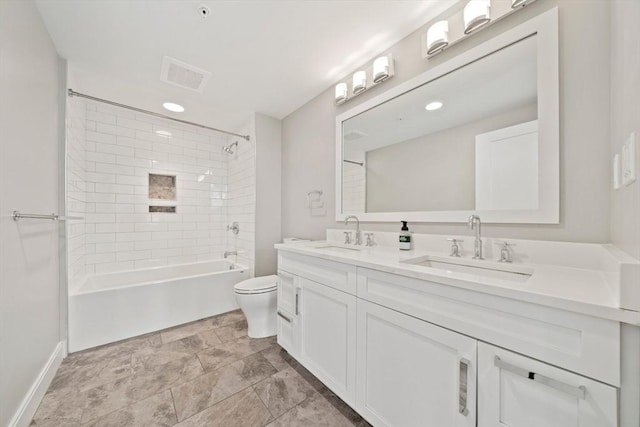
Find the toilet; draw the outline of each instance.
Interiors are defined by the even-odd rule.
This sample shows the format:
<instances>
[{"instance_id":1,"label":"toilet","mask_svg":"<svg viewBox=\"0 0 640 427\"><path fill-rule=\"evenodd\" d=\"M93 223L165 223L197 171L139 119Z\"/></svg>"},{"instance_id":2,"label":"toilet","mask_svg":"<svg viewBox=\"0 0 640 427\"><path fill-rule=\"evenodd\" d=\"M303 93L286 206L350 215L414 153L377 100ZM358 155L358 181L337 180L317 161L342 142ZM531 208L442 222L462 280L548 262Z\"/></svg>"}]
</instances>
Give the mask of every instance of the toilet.
<instances>
[{"instance_id":1,"label":"toilet","mask_svg":"<svg viewBox=\"0 0 640 427\"><path fill-rule=\"evenodd\" d=\"M276 335L277 317L277 275L271 275L248 279L237 283L234 287L234 291L237 301L247 320L248 326L248 336L252 338L261 338Z\"/></svg>"}]
</instances>

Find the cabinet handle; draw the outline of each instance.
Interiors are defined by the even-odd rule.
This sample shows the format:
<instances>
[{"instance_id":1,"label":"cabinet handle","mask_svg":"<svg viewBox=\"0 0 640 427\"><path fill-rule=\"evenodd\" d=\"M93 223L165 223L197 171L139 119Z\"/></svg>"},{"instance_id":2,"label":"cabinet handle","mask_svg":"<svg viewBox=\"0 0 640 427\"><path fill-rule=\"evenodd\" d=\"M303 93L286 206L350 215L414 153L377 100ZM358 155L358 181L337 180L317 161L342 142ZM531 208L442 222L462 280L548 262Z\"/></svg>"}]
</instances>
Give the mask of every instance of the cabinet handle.
<instances>
[{"instance_id":1,"label":"cabinet handle","mask_svg":"<svg viewBox=\"0 0 640 427\"><path fill-rule=\"evenodd\" d=\"M467 416L469 412L467 405L468 374L469 370L470 361L461 357L459 365L459 413L465 416Z\"/></svg>"},{"instance_id":2,"label":"cabinet handle","mask_svg":"<svg viewBox=\"0 0 640 427\"><path fill-rule=\"evenodd\" d=\"M277 311L277 315L282 318L289 323L293 322L292 321L292 320L279 311Z\"/></svg>"},{"instance_id":3,"label":"cabinet handle","mask_svg":"<svg viewBox=\"0 0 640 427\"><path fill-rule=\"evenodd\" d=\"M494 358L494 365L499 368L517 375L542 384L580 399L585 399L586 393L586 387L582 386L576 387L559 381L511 364L500 359L500 357L496 355Z\"/></svg>"},{"instance_id":4,"label":"cabinet handle","mask_svg":"<svg viewBox=\"0 0 640 427\"><path fill-rule=\"evenodd\" d=\"M295 314L298 315L299 315L299 288L296 289L295 298Z\"/></svg>"}]
</instances>

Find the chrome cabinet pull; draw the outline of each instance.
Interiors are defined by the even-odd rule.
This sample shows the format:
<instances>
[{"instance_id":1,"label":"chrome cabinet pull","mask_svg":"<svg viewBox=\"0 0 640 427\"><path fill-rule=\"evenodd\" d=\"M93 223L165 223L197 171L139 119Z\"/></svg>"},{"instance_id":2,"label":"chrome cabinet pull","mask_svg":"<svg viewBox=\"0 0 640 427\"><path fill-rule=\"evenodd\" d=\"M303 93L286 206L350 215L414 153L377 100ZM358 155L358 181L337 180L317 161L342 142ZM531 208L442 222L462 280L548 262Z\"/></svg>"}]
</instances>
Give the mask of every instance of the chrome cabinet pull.
<instances>
[{"instance_id":1,"label":"chrome cabinet pull","mask_svg":"<svg viewBox=\"0 0 640 427\"><path fill-rule=\"evenodd\" d=\"M461 358L459 364L459 413L465 416L469 415L469 411L467 407L468 376L470 361L464 358Z\"/></svg>"},{"instance_id":2,"label":"chrome cabinet pull","mask_svg":"<svg viewBox=\"0 0 640 427\"><path fill-rule=\"evenodd\" d=\"M580 399L585 399L586 393L586 387L582 386L576 387L528 370L511 364L500 359L500 357L496 355L494 358L494 365L499 368L522 377L545 385L559 391L563 392Z\"/></svg>"},{"instance_id":3,"label":"chrome cabinet pull","mask_svg":"<svg viewBox=\"0 0 640 427\"><path fill-rule=\"evenodd\" d=\"M299 315L299 289L300 288L296 289L295 300L295 314L298 315Z\"/></svg>"},{"instance_id":4,"label":"chrome cabinet pull","mask_svg":"<svg viewBox=\"0 0 640 427\"><path fill-rule=\"evenodd\" d=\"M283 314L282 312L278 311L277 310L277 315L282 318L289 323L293 322L292 321L292 320Z\"/></svg>"}]
</instances>

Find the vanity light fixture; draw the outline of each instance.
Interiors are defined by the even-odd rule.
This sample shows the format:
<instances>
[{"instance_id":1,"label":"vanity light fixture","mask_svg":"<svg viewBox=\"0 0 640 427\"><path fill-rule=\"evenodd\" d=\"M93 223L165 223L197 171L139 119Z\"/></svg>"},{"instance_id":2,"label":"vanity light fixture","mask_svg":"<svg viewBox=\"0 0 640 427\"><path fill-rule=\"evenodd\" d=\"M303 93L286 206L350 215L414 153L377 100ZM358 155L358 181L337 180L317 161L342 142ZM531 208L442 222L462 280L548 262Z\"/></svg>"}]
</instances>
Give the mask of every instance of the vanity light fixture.
<instances>
[{"instance_id":1,"label":"vanity light fixture","mask_svg":"<svg viewBox=\"0 0 640 427\"><path fill-rule=\"evenodd\" d=\"M490 0L470 0L465 7L463 12L464 24L464 33L468 34L486 24L490 21Z\"/></svg>"},{"instance_id":2,"label":"vanity light fixture","mask_svg":"<svg viewBox=\"0 0 640 427\"><path fill-rule=\"evenodd\" d=\"M373 83L380 83L390 77L389 71L390 69L389 61L390 57L388 56L383 56L375 59L373 63Z\"/></svg>"},{"instance_id":3,"label":"vanity light fixture","mask_svg":"<svg viewBox=\"0 0 640 427\"><path fill-rule=\"evenodd\" d=\"M164 104L163 102L163 107L168 110L173 112L177 112L180 113L185 111L184 107L178 104L170 102L165 102Z\"/></svg>"},{"instance_id":4,"label":"vanity light fixture","mask_svg":"<svg viewBox=\"0 0 640 427\"><path fill-rule=\"evenodd\" d=\"M449 25L448 21L444 20L443 21L439 21L430 26L427 32L426 39L427 37L427 54L431 55L442 50L449 44L448 33L449 29Z\"/></svg>"},{"instance_id":5,"label":"vanity light fixture","mask_svg":"<svg viewBox=\"0 0 640 427\"><path fill-rule=\"evenodd\" d=\"M348 89L346 83L340 83L336 85L335 90L335 102L338 106L339 105L343 103L346 102L347 98L347 93Z\"/></svg>"},{"instance_id":6,"label":"vanity light fixture","mask_svg":"<svg viewBox=\"0 0 640 427\"><path fill-rule=\"evenodd\" d=\"M469 0L462 10L458 10L455 15L451 16L446 20L437 21L430 26L426 32L422 34L422 54L423 58L428 58L450 48L458 43L463 41L474 34L515 13L537 0L510 0L511 7L497 7L492 13L491 8L491 0ZM457 23L462 17L463 25Z\"/></svg>"},{"instance_id":7,"label":"vanity light fixture","mask_svg":"<svg viewBox=\"0 0 640 427\"><path fill-rule=\"evenodd\" d=\"M356 71L348 82L340 82L335 86L334 99L336 105L340 105L352 98L387 80L394 75L394 66L392 54L388 54L383 56L378 57L370 64L370 68ZM349 90L349 83L351 83L351 90Z\"/></svg>"},{"instance_id":8,"label":"vanity light fixture","mask_svg":"<svg viewBox=\"0 0 640 427\"><path fill-rule=\"evenodd\" d=\"M443 103L439 101L434 101L429 103L425 106L425 110L429 111L431 111L429 112L438 110L443 107Z\"/></svg>"},{"instance_id":9,"label":"vanity light fixture","mask_svg":"<svg viewBox=\"0 0 640 427\"><path fill-rule=\"evenodd\" d=\"M357 71L353 74L352 83L353 83L352 87L352 91L354 95L356 95L366 90L366 81L367 83L366 75L366 71L359 70L361 71Z\"/></svg>"}]
</instances>

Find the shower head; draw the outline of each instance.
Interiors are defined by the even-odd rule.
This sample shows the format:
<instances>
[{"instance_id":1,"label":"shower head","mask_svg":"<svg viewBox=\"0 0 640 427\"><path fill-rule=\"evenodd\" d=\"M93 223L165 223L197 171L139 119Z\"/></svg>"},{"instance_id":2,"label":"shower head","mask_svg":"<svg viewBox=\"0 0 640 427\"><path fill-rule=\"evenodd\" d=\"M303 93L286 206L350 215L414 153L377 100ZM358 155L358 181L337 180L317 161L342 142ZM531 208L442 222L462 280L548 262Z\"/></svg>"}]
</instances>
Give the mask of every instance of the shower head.
<instances>
[{"instance_id":1,"label":"shower head","mask_svg":"<svg viewBox=\"0 0 640 427\"><path fill-rule=\"evenodd\" d=\"M238 144L238 141L236 141L231 144L227 146L223 147L223 151L231 155L235 153L234 152L232 149L235 145L237 148Z\"/></svg>"}]
</instances>

